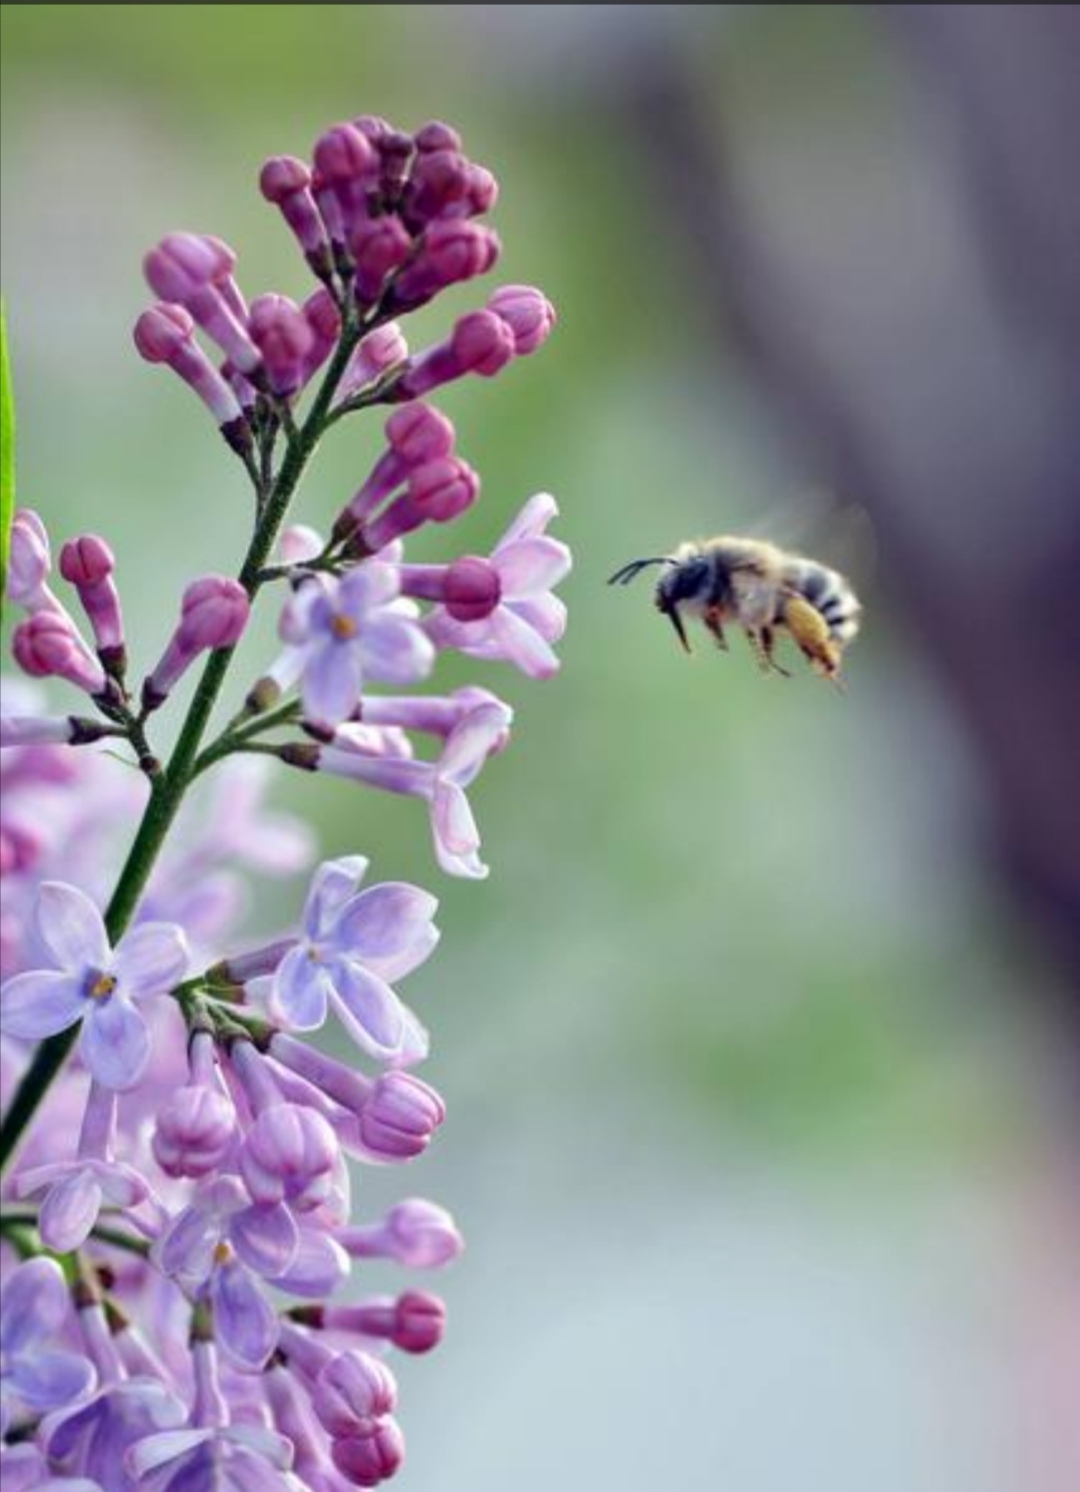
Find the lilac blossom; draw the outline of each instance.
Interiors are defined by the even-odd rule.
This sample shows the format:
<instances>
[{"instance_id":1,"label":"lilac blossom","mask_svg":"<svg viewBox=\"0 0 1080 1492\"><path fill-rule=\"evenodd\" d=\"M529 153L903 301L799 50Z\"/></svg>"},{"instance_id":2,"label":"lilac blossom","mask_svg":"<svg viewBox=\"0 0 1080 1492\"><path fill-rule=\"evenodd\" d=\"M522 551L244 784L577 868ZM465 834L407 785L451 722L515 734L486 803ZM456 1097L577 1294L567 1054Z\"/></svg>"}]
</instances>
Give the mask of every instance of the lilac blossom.
<instances>
[{"instance_id":1,"label":"lilac blossom","mask_svg":"<svg viewBox=\"0 0 1080 1492\"><path fill-rule=\"evenodd\" d=\"M126 664L123 625L119 595L112 577L116 561L109 545L97 535L87 534L67 542L60 551L59 568L64 579L74 586L92 629L99 658L107 672L122 677Z\"/></svg>"},{"instance_id":2,"label":"lilac blossom","mask_svg":"<svg viewBox=\"0 0 1080 1492\"><path fill-rule=\"evenodd\" d=\"M22 1170L15 1179L14 1190L19 1199L41 1197L38 1226L42 1241L53 1251L63 1254L81 1246L92 1230L104 1205L129 1213L153 1195L145 1177L132 1166L115 1160L112 1155L116 1121L116 1093L93 1082L86 1106L76 1157L70 1162L55 1162Z\"/></svg>"},{"instance_id":3,"label":"lilac blossom","mask_svg":"<svg viewBox=\"0 0 1080 1492\"><path fill-rule=\"evenodd\" d=\"M41 1256L22 1263L5 1280L0 1310L0 1428L6 1431L9 1422L20 1409L36 1415L81 1398L95 1385L94 1367L86 1357L51 1346L71 1316L71 1301L62 1271L55 1261Z\"/></svg>"},{"instance_id":4,"label":"lilac blossom","mask_svg":"<svg viewBox=\"0 0 1080 1492\"><path fill-rule=\"evenodd\" d=\"M282 959L274 975L258 982L257 993L264 993L272 1019L291 1030L320 1029L332 1007L351 1038L379 1061L403 1064L417 1060L426 1053L427 1039L415 1016L403 1005L388 981L403 977L429 957L439 937L432 920L438 903L428 893L404 883L387 883L356 891L367 865L363 857L347 857L323 863L315 874L302 914L302 935Z\"/></svg>"},{"instance_id":5,"label":"lilac blossom","mask_svg":"<svg viewBox=\"0 0 1080 1492\"><path fill-rule=\"evenodd\" d=\"M469 711L447 737L440 755L435 762L390 759L365 753L349 725L337 730L331 745L318 748L317 769L364 782L387 791L420 797L429 804L435 853L441 868L449 874L475 879L487 877L488 869L479 859L480 837L465 791L478 775L488 757L503 745L513 714L507 706L495 702Z\"/></svg>"},{"instance_id":6,"label":"lilac blossom","mask_svg":"<svg viewBox=\"0 0 1080 1492\"><path fill-rule=\"evenodd\" d=\"M565 627L565 607L550 591L569 571L572 562L567 547L546 535L547 525L559 510L549 494L539 494L531 498L494 548L490 562L498 578L499 601L485 617L472 621L456 619L448 606L439 607L424 621L427 632L438 647L452 647L473 657L510 661L530 677L549 677L560 665L551 645L560 639Z\"/></svg>"},{"instance_id":7,"label":"lilac blossom","mask_svg":"<svg viewBox=\"0 0 1080 1492\"><path fill-rule=\"evenodd\" d=\"M431 669L435 651L416 623L390 609L399 591L393 567L373 561L352 570L340 580L315 575L305 580L286 606L280 629L283 640L298 650L303 674L302 693L305 715L314 722L331 726L347 718L357 705L366 678L397 685L419 682Z\"/></svg>"},{"instance_id":8,"label":"lilac blossom","mask_svg":"<svg viewBox=\"0 0 1080 1492\"><path fill-rule=\"evenodd\" d=\"M339 1243L354 1257L386 1257L408 1268L424 1269L441 1267L457 1258L463 1249L463 1241L450 1214L442 1207L422 1199L409 1199L394 1205L377 1224L342 1229L337 1235Z\"/></svg>"},{"instance_id":9,"label":"lilac blossom","mask_svg":"<svg viewBox=\"0 0 1080 1492\"><path fill-rule=\"evenodd\" d=\"M149 1026L134 1002L167 991L186 971L188 955L182 929L169 923L143 923L131 929L112 950L99 911L84 893L64 883L47 882L40 888L36 909L37 933L52 959L49 966L15 976L0 989L0 1030L27 1040L40 1040L81 1021L80 1051L94 1078L105 1088L126 1089L137 1085L151 1056Z\"/></svg>"}]
</instances>

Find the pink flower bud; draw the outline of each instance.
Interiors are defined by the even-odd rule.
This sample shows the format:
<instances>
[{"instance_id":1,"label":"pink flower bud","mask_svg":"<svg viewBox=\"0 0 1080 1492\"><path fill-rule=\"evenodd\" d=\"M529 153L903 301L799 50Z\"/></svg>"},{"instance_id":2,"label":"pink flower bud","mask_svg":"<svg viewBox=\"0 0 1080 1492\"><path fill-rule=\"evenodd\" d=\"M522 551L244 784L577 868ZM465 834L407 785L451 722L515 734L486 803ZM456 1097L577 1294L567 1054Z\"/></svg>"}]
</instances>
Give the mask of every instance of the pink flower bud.
<instances>
[{"instance_id":1,"label":"pink flower bud","mask_svg":"<svg viewBox=\"0 0 1080 1492\"><path fill-rule=\"evenodd\" d=\"M467 163L457 150L436 150L421 154L415 163L409 181L406 216L410 228L417 232L432 220L453 214L457 205L462 203L466 195L468 184Z\"/></svg>"},{"instance_id":2,"label":"pink flower bud","mask_svg":"<svg viewBox=\"0 0 1080 1492\"><path fill-rule=\"evenodd\" d=\"M264 197L277 206L297 241L310 267L319 278L326 279L332 271L333 262L323 223L311 191L312 173L303 162L289 155L269 158L263 165L260 175L260 189Z\"/></svg>"},{"instance_id":3,"label":"pink flower bud","mask_svg":"<svg viewBox=\"0 0 1080 1492\"><path fill-rule=\"evenodd\" d=\"M376 143L386 135L394 133L393 129L389 122L380 116L368 115L361 115L352 120L353 125L372 143Z\"/></svg>"},{"instance_id":4,"label":"pink flower bud","mask_svg":"<svg viewBox=\"0 0 1080 1492\"><path fill-rule=\"evenodd\" d=\"M377 179L379 155L371 140L353 124L343 123L328 129L316 142L313 153L315 174L312 185L314 198L331 242L339 252L344 250L351 230L366 213L366 191Z\"/></svg>"},{"instance_id":5,"label":"pink flower bud","mask_svg":"<svg viewBox=\"0 0 1080 1492\"><path fill-rule=\"evenodd\" d=\"M457 131L443 121L429 121L414 134L414 141L417 151L422 153L436 151L460 151L462 144L461 138Z\"/></svg>"},{"instance_id":6,"label":"pink flower bud","mask_svg":"<svg viewBox=\"0 0 1080 1492\"><path fill-rule=\"evenodd\" d=\"M15 511L10 531L6 595L13 603L31 612L46 609L56 609L59 605L49 590L47 580L51 570L51 558L47 531L38 514L30 508L20 508Z\"/></svg>"},{"instance_id":7,"label":"pink flower bud","mask_svg":"<svg viewBox=\"0 0 1080 1492\"><path fill-rule=\"evenodd\" d=\"M365 304L374 304L381 297L388 275L404 263L412 249L412 239L402 222L395 215L389 214L373 220L361 220L351 232L349 246L355 265L357 295Z\"/></svg>"},{"instance_id":8,"label":"pink flower bud","mask_svg":"<svg viewBox=\"0 0 1080 1492\"><path fill-rule=\"evenodd\" d=\"M473 469L459 457L447 456L427 462L413 471L408 482L408 494L424 518L443 523L450 521L471 505L479 492L479 478Z\"/></svg>"},{"instance_id":9,"label":"pink flower bud","mask_svg":"<svg viewBox=\"0 0 1080 1492\"><path fill-rule=\"evenodd\" d=\"M360 1113L360 1136L365 1147L374 1155L390 1161L411 1158L423 1152L445 1116L445 1105L437 1092L422 1080L406 1072L391 1069L378 1078Z\"/></svg>"},{"instance_id":10,"label":"pink flower bud","mask_svg":"<svg viewBox=\"0 0 1080 1492\"><path fill-rule=\"evenodd\" d=\"M259 350L268 381L273 392L284 398L295 394L303 384L308 358L315 343L315 335L303 311L286 296L266 293L252 301L249 319L250 336Z\"/></svg>"},{"instance_id":11,"label":"pink flower bud","mask_svg":"<svg viewBox=\"0 0 1080 1492\"><path fill-rule=\"evenodd\" d=\"M467 556L453 562L448 568L445 579L443 601L447 611L454 620L465 623L483 620L494 612L501 599L501 583L498 571L491 561L480 557Z\"/></svg>"},{"instance_id":12,"label":"pink flower bud","mask_svg":"<svg viewBox=\"0 0 1080 1492\"><path fill-rule=\"evenodd\" d=\"M59 567L63 578L76 587L82 605L92 628L99 656L107 670L115 676L123 675L126 662L122 616L118 591L111 577L115 567L115 560L109 545L97 535L88 534L67 542L60 552Z\"/></svg>"},{"instance_id":13,"label":"pink flower bud","mask_svg":"<svg viewBox=\"0 0 1080 1492\"><path fill-rule=\"evenodd\" d=\"M149 711L159 707L175 684L201 651L235 645L246 625L249 608L248 594L236 580L210 575L192 582L184 591L180 621L159 663L143 685L142 700L144 708Z\"/></svg>"},{"instance_id":14,"label":"pink flower bud","mask_svg":"<svg viewBox=\"0 0 1080 1492\"><path fill-rule=\"evenodd\" d=\"M231 1146L235 1132L236 1118L233 1105L224 1094L207 1085L195 1084L178 1089L158 1114L152 1144L155 1158L165 1173L173 1177L199 1178L217 1170Z\"/></svg>"},{"instance_id":15,"label":"pink flower bud","mask_svg":"<svg viewBox=\"0 0 1080 1492\"><path fill-rule=\"evenodd\" d=\"M341 403L408 357L408 347L398 323L390 322L373 330L358 345L342 378L335 403Z\"/></svg>"},{"instance_id":16,"label":"pink flower bud","mask_svg":"<svg viewBox=\"0 0 1080 1492\"><path fill-rule=\"evenodd\" d=\"M91 695L100 694L106 687L106 676L101 664L91 653L79 635L71 619L60 611L42 610L34 613L16 628L12 640L13 654L20 667L33 677L59 676Z\"/></svg>"},{"instance_id":17,"label":"pink flower bud","mask_svg":"<svg viewBox=\"0 0 1080 1492\"><path fill-rule=\"evenodd\" d=\"M408 1291L396 1298L379 1296L353 1304L326 1307L323 1324L329 1329L352 1331L368 1336L388 1340L401 1350L416 1354L432 1350L441 1340L445 1330L445 1307L440 1297L421 1291Z\"/></svg>"},{"instance_id":18,"label":"pink flower bud","mask_svg":"<svg viewBox=\"0 0 1080 1492\"><path fill-rule=\"evenodd\" d=\"M351 1256L361 1258L379 1257L391 1259L407 1268L425 1269L442 1267L459 1256L465 1246L451 1216L445 1209L422 1199L408 1199L391 1208L379 1225L338 1230L337 1239Z\"/></svg>"},{"instance_id":19,"label":"pink flower bud","mask_svg":"<svg viewBox=\"0 0 1080 1492\"><path fill-rule=\"evenodd\" d=\"M425 233L419 255L401 274L394 287L391 298L394 305L410 309L423 304L447 286L464 281L483 273L492 267L499 253L499 240L493 231L468 221L453 219L440 219L430 224Z\"/></svg>"},{"instance_id":20,"label":"pink flower bud","mask_svg":"<svg viewBox=\"0 0 1080 1492\"><path fill-rule=\"evenodd\" d=\"M397 1400L397 1385L389 1367L370 1354L354 1348L335 1355L318 1373L311 1395L312 1408L326 1431L334 1438L365 1432L371 1421L392 1413Z\"/></svg>"},{"instance_id":21,"label":"pink flower bud","mask_svg":"<svg viewBox=\"0 0 1080 1492\"><path fill-rule=\"evenodd\" d=\"M302 309L312 334L312 343L304 362L304 382L308 380L317 369L321 367L337 343L341 328L340 314L332 296L325 287L320 287L305 300Z\"/></svg>"},{"instance_id":22,"label":"pink flower bud","mask_svg":"<svg viewBox=\"0 0 1080 1492\"><path fill-rule=\"evenodd\" d=\"M394 1418L387 1416L373 1421L363 1432L331 1440L331 1454L334 1464L349 1482L361 1487L374 1487L393 1476L399 1470L404 1458L404 1438Z\"/></svg>"},{"instance_id":23,"label":"pink flower bud","mask_svg":"<svg viewBox=\"0 0 1080 1492\"><path fill-rule=\"evenodd\" d=\"M251 375L260 366L258 353L247 332L243 302L231 280L231 270L235 257L227 245L208 236L180 233L169 235L144 257L144 274L151 287L162 299L183 306L242 374Z\"/></svg>"},{"instance_id":24,"label":"pink flower bud","mask_svg":"<svg viewBox=\"0 0 1080 1492\"><path fill-rule=\"evenodd\" d=\"M489 311L481 310L464 315L455 323L451 336L451 346L454 357L462 371L472 372L484 376L493 376L514 357L515 347L513 331L503 319Z\"/></svg>"},{"instance_id":25,"label":"pink flower bud","mask_svg":"<svg viewBox=\"0 0 1080 1492\"><path fill-rule=\"evenodd\" d=\"M465 200L469 215L478 216L490 211L498 199L499 188L497 178L484 167L470 162L467 171L466 191Z\"/></svg>"},{"instance_id":26,"label":"pink flower bud","mask_svg":"<svg viewBox=\"0 0 1080 1492\"><path fill-rule=\"evenodd\" d=\"M394 411L386 421L385 432L390 446L410 467L450 455L453 449L455 440L455 429L449 418L436 408L416 401Z\"/></svg>"},{"instance_id":27,"label":"pink flower bud","mask_svg":"<svg viewBox=\"0 0 1080 1492\"><path fill-rule=\"evenodd\" d=\"M134 339L139 354L150 363L166 363L190 386L210 411L230 444L241 451L250 441L250 434L241 404L236 393L223 374L216 369L194 339L194 323L190 314L179 305L161 303L142 313L135 324Z\"/></svg>"},{"instance_id":28,"label":"pink flower bud","mask_svg":"<svg viewBox=\"0 0 1080 1492\"><path fill-rule=\"evenodd\" d=\"M299 1212L310 1211L325 1202L333 1184L339 1157L338 1143L332 1127L316 1110L289 1103L275 1103L260 1112L248 1132L240 1156L241 1171L253 1200L259 1204L270 1205L286 1202Z\"/></svg>"},{"instance_id":29,"label":"pink flower bud","mask_svg":"<svg viewBox=\"0 0 1080 1492\"><path fill-rule=\"evenodd\" d=\"M556 322L556 313L550 301L535 287L521 285L503 286L493 293L487 301L487 309L501 318L513 333L515 353L525 355L533 352L547 339Z\"/></svg>"}]
</instances>

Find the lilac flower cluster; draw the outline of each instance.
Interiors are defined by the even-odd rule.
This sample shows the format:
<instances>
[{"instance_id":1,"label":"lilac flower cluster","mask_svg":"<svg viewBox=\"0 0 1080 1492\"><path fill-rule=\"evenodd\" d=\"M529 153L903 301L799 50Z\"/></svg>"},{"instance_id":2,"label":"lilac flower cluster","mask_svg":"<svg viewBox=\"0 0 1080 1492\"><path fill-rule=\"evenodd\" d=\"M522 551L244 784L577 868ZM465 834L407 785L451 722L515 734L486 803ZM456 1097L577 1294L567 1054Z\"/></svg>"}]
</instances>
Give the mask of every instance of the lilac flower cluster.
<instances>
[{"instance_id":1,"label":"lilac flower cluster","mask_svg":"<svg viewBox=\"0 0 1080 1492\"><path fill-rule=\"evenodd\" d=\"M250 545L236 576L199 575L182 592L174 625L135 683L112 550L98 534L79 534L61 547L56 588L48 533L36 512L20 509L13 524L7 599L25 614L12 633L14 660L31 679L61 679L87 697L78 713L50 714L36 686L6 679L1 716L0 1073L3 1077L0 1356L0 1467L5 1487L107 1492L283 1489L338 1492L390 1478L404 1457L390 1352L427 1353L443 1336L444 1304L425 1290L363 1295L351 1277L373 1258L421 1271L450 1264L463 1245L451 1215L430 1201L406 1198L376 1220L355 1220L351 1196L364 1164L404 1164L423 1154L446 1115L440 1095L413 1070L428 1054L429 1034L397 988L437 947L436 898L415 885L367 881L368 859L352 854L317 865L297 925L263 941L239 934L251 870L285 875L310 862L313 847L304 825L261 806L265 777L275 761L424 801L442 871L473 879L487 874L468 790L510 737L512 709L484 686L420 693L445 651L510 663L534 679L554 674L566 613L552 590L569 570L569 551L546 532L558 510L547 494L530 498L488 555L456 554L441 564L407 562L406 536L429 523L449 525L478 499L480 478L458 452L454 425L425 397L468 373L490 376L547 340L555 313L537 289L507 285L455 322L445 339L410 353L399 321L449 287L487 272L501 251L495 232L477 220L496 202L495 177L465 157L455 131L435 122L408 136L367 115L324 132L309 163L281 155L263 165L259 187L290 229L318 285L302 304L278 293L245 299L230 247L208 234L170 233L145 257L145 276L158 299L134 327L139 354L173 369L206 406L250 478L256 503ZM384 407L385 444L368 475L324 526L285 525L293 495L323 436L343 418ZM257 597L280 590L279 648L213 736L209 724ZM169 759L160 759L150 733L195 663L200 663ZM311 1039L330 1025L358 1050L354 1059Z\"/></svg>"}]
</instances>

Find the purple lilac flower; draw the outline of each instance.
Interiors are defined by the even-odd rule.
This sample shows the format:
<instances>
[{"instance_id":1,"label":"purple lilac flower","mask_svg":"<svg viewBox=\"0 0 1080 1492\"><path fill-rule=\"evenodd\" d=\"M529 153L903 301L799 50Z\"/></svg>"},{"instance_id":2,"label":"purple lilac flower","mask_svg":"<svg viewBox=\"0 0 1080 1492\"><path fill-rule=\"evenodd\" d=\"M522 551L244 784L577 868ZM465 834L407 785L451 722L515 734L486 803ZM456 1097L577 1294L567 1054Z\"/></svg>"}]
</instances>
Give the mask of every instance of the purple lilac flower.
<instances>
[{"instance_id":1,"label":"purple lilac flower","mask_svg":"<svg viewBox=\"0 0 1080 1492\"><path fill-rule=\"evenodd\" d=\"M333 744L318 748L317 769L364 782L387 791L421 797L429 804L434 845L438 863L449 874L475 879L485 878L489 871L479 858L480 836L464 790L475 780L488 756L502 746L513 717L510 708L499 703L481 706L467 713L447 737L439 758L433 763L368 755L362 748L362 739L346 724L335 733Z\"/></svg>"},{"instance_id":2,"label":"purple lilac flower","mask_svg":"<svg viewBox=\"0 0 1080 1492\"><path fill-rule=\"evenodd\" d=\"M435 653L422 630L414 621L390 610L399 590L393 567L375 562L358 566L339 580L324 576L313 576L303 582L287 604L281 620L281 638L303 652L298 655L303 672L302 693L305 715L310 721L329 726L347 718L357 706L366 678L397 685L416 683L430 671Z\"/></svg>"},{"instance_id":3,"label":"purple lilac flower","mask_svg":"<svg viewBox=\"0 0 1080 1492\"><path fill-rule=\"evenodd\" d=\"M435 898L416 887L400 883L386 883L356 891L367 865L363 857L347 857L322 864L315 874L302 915L302 936L284 957L273 976L257 983L254 993L265 995L272 1019L292 1030L314 1030L322 1026L331 1006L354 1041L377 1060L402 1064L417 1060L426 1053L427 1038L414 1015L401 1002L388 981L404 977L428 957L439 938L432 921L437 905Z\"/></svg>"},{"instance_id":4,"label":"purple lilac flower","mask_svg":"<svg viewBox=\"0 0 1080 1492\"><path fill-rule=\"evenodd\" d=\"M37 932L54 965L15 976L0 989L0 1030L27 1040L41 1040L81 1021L80 1051L93 1076L103 1087L124 1090L139 1083L150 1056L150 1038L147 1023L133 1002L150 995L164 993L185 974L188 957L182 929L169 923L141 923L129 931L112 951L99 911L84 893L64 883L46 882L39 890L36 911Z\"/></svg>"},{"instance_id":5,"label":"purple lilac flower","mask_svg":"<svg viewBox=\"0 0 1080 1492\"><path fill-rule=\"evenodd\" d=\"M0 1434L20 1409L36 1415L76 1401L92 1389L95 1379L94 1367L86 1357L50 1346L71 1317L71 1301L60 1266L53 1260L41 1256L20 1264L5 1280L0 1307Z\"/></svg>"},{"instance_id":6,"label":"purple lilac flower","mask_svg":"<svg viewBox=\"0 0 1080 1492\"><path fill-rule=\"evenodd\" d=\"M571 557L565 545L545 535L547 526L559 509L549 494L539 494L530 499L494 548L490 562L498 577L500 601L487 616L475 621L456 620L448 607L439 607L425 619L425 630L439 648L452 647L472 657L510 661L531 677L549 677L560 665L551 645L560 639L565 628L565 607L550 591L571 569Z\"/></svg>"},{"instance_id":7,"label":"purple lilac flower","mask_svg":"<svg viewBox=\"0 0 1080 1492\"><path fill-rule=\"evenodd\" d=\"M59 568L63 578L75 587L93 632L99 658L107 671L118 677L123 675L126 664L123 625L119 595L112 577L115 567L115 559L109 545L97 535L85 534L65 544L60 553Z\"/></svg>"},{"instance_id":8,"label":"purple lilac flower","mask_svg":"<svg viewBox=\"0 0 1080 1492\"><path fill-rule=\"evenodd\" d=\"M198 655L203 651L234 646L243 633L249 614L249 599L242 585L230 578L208 574L187 585L182 598L180 620L160 660L143 685L142 702L146 711L159 708L180 678Z\"/></svg>"},{"instance_id":9,"label":"purple lilac flower","mask_svg":"<svg viewBox=\"0 0 1080 1492\"><path fill-rule=\"evenodd\" d=\"M349 1254L358 1258L378 1257L391 1259L407 1268L424 1269L441 1267L457 1258L465 1245L451 1215L444 1208L423 1199L408 1199L393 1206L378 1224L340 1229L336 1237Z\"/></svg>"},{"instance_id":10,"label":"purple lilac flower","mask_svg":"<svg viewBox=\"0 0 1080 1492\"><path fill-rule=\"evenodd\" d=\"M47 531L39 515L30 508L15 509L9 536L9 549L5 593L8 599L31 614L41 610L64 610L47 584L51 568L51 557Z\"/></svg>"},{"instance_id":11,"label":"purple lilac flower","mask_svg":"<svg viewBox=\"0 0 1080 1492\"><path fill-rule=\"evenodd\" d=\"M21 1171L14 1180L15 1195L21 1199L42 1197L37 1224L43 1243L55 1252L65 1253L82 1246L94 1226L104 1205L129 1213L153 1195L147 1181L133 1166L114 1160L111 1153L116 1123L116 1093L93 1082L88 1098L76 1156L71 1162L53 1162Z\"/></svg>"},{"instance_id":12,"label":"purple lilac flower","mask_svg":"<svg viewBox=\"0 0 1080 1492\"><path fill-rule=\"evenodd\" d=\"M99 696L106 688L106 675L100 661L94 656L69 616L61 610L43 609L34 612L16 628L12 636L12 649L16 662L31 677L60 677L92 696Z\"/></svg>"},{"instance_id":13,"label":"purple lilac flower","mask_svg":"<svg viewBox=\"0 0 1080 1492\"><path fill-rule=\"evenodd\" d=\"M87 1476L112 1492L142 1492L126 1469L124 1458L126 1450L156 1432L181 1425L187 1415L183 1405L173 1390L163 1382L145 1375L128 1379L116 1378L104 1385L87 1403L73 1410L60 1409L43 1422L41 1436L50 1465L60 1471Z\"/></svg>"}]
</instances>

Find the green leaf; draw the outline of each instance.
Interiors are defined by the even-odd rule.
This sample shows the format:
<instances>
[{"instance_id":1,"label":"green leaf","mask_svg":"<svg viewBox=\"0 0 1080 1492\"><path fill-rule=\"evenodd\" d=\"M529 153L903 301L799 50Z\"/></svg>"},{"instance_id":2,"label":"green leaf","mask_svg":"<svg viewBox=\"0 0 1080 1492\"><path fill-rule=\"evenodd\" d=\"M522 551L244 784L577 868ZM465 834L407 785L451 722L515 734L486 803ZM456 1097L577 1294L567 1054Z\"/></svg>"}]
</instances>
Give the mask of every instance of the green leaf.
<instances>
[{"instance_id":1,"label":"green leaf","mask_svg":"<svg viewBox=\"0 0 1080 1492\"><path fill-rule=\"evenodd\" d=\"M6 316L3 300L0 298L0 618L2 618L3 597L6 584L10 535L14 512L15 460L14 452L15 432L14 401L7 341Z\"/></svg>"}]
</instances>

